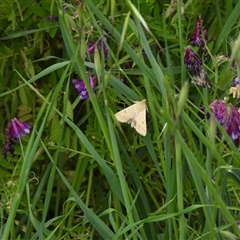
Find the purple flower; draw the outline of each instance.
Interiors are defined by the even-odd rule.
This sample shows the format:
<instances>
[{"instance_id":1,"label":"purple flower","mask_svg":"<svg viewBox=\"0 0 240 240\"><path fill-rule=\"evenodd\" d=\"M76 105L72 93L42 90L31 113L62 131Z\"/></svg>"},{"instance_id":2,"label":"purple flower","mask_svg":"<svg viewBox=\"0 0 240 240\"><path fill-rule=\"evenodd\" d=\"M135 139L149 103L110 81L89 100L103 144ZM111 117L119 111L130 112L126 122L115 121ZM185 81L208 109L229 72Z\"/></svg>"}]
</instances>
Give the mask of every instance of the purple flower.
<instances>
[{"instance_id":1,"label":"purple flower","mask_svg":"<svg viewBox=\"0 0 240 240\"><path fill-rule=\"evenodd\" d=\"M91 54L89 55L94 54L95 48L97 44L97 42L91 42L89 45L88 50L88 54Z\"/></svg>"},{"instance_id":2,"label":"purple flower","mask_svg":"<svg viewBox=\"0 0 240 240\"><path fill-rule=\"evenodd\" d=\"M79 94L81 100L82 99L89 99L89 95L88 94L87 89L83 80L81 80L73 79L72 82L74 85ZM94 92L94 82L93 77L89 74L88 73L88 78L91 86Z\"/></svg>"},{"instance_id":3,"label":"purple flower","mask_svg":"<svg viewBox=\"0 0 240 240\"><path fill-rule=\"evenodd\" d=\"M199 15L196 21L195 29L190 38L190 41L193 46L199 46L203 50L205 59L209 59L210 57L210 55L208 53L205 45L208 40L207 34L207 30L205 28L204 30L203 21L201 18L201 15Z\"/></svg>"},{"instance_id":4,"label":"purple flower","mask_svg":"<svg viewBox=\"0 0 240 240\"><path fill-rule=\"evenodd\" d=\"M191 42L193 46L200 46L201 42L202 42L201 35L201 29L200 31L201 25L201 18L198 17L196 21L195 29L190 38L190 42Z\"/></svg>"},{"instance_id":5,"label":"purple flower","mask_svg":"<svg viewBox=\"0 0 240 240\"><path fill-rule=\"evenodd\" d=\"M193 70L194 75L199 75L199 73L202 68L201 65L202 67L202 62L199 56L194 52L192 50L190 46L189 46L187 47L186 48L184 58L184 62L187 67L188 68L192 70Z\"/></svg>"},{"instance_id":6,"label":"purple flower","mask_svg":"<svg viewBox=\"0 0 240 240\"><path fill-rule=\"evenodd\" d=\"M239 85L239 80L237 76L233 78L231 85L233 87L237 87L235 86Z\"/></svg>"},{"instance_id":7,"label":"purple flower","mask_svg":"<svg viewBox=\"0 0 240 240\"><path fill-rule=\"evenodd\" d=\"M88 54L90 55L94 54L94 53L96 46L99 50L100 52L102 48L103 49L104 55L107 60L109 58L108 49L105 43L106 41L107 43L107 39L104 35L98 42L92 42L89 44L86 56L86 58Z\"/></svg>"},{"instance_id":8,"label":"purple flower","mask_svg":"<svg viewBox=\"0 0 240 240\"><path fill-rule=\"evenodd\" d=\"M30 133L30 129L31 127L29 124L22 122L15 118L13 118L10 123L9 122L6 128L6 137L3 147L2 153L5 159L7 155L7 152L10 152L14 157L14 150L13 146L15 142L15 141L19 141L20 137L20 136L24 136Z\"/></svg>"},{"instance_id":9,"label":"purple flower","mask_svg":"<svg viewBox=\"0 0 240 240\"><path fill-rule=\"evenodd\" d=\"M185 65L190 69L192 69L195 67L193 66L199 65L197 66L202 65L202 62L199 56L194 52L192 50L190 46L186 47L185 53L184 60Z\"/></svg>"},{"instance_id":10,"label":"purple flower","mask_svg":"<svg viewBox=\"0 0 240 240\"><path fill-rule=\"evenodd\" d=\"M225 129L228 134L232 139L236 146L240 145L239 144L240 134L240 115L237 109L233 106L228 106L221 100L214 100L209 106L213 113L216 119Z\"/></svg>"},{"instance_id":11,"label":"purple flower","mask_svg":"<svg viewBox=\"0 0 240 240\"><path fill-rule=\"evenodd\" d=\"M215 117L220 124L223 125L226 120L226 116L227 118L225 111L226 113L227 108L225 104L222 100L214 100L209 106L212 111L213 112Z\"/></svg>"},{"instance_id":12,"label":"purple flower","mask_svg":"<svg viewBox=\"0 0 240 240\"><path fill-rule=\"evenodd\" d=\"M210 82L206 72L204 71L200 57L194 52L192 50L190 46L189 46L187 47L186 48L184 58L184 62L188 69L191 69L193 72L193 79L196 84L201 86L211 88L212 84Z\"/></svg>"},{"instance_id":13,"label":"purple flower","mask_svg":"<svg viewBox=\"0 0 240 240\"><path fill-rule=\"evenodd\" d=\"M190 42L191 42L193 46L199 46L204 47L205 43L204 44L204 39L207 43L207 32L204 28L203 24L203 20L201 19L201 15L199 15L196 21L195 29L190 38Z\"/></svg>"}]
</instances>

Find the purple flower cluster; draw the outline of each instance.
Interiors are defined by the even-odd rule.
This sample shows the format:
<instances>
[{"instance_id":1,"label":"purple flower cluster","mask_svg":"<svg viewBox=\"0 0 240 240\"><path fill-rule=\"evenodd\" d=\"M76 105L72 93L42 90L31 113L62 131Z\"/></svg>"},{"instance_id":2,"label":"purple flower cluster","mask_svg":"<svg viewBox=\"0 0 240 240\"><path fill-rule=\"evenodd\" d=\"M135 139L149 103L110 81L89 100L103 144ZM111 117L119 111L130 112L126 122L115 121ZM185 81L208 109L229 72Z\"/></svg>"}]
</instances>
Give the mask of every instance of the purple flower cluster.
<instances>
[{"instance_id":1,"label":"purple flower cluster","mask_svg":"<svg viewBox=\"0 0 240 240\"><path fill-rule=\"evenodd\" d=\"M104 35L98 42L92 42L89 44L86 56L87 58L88 54L90 55L94 54L95 48L97 47L100 52L102 48L103 50L103 51L105 59L108 59L109 57L108 49L105 43L106 41L107 43L107 39Z\"/></svg>"},{"instance_id":2,"label":"purple flower cluster","mask_svg":"<svg viewBox=\"0 0 240 240\"><path fill-rule=\"evenodd\" d=\"M192 50L190 46L188 46L185 51L184 62L188 69L194 70L193 71L194 75L199 74L199 69L202 68L202 62L199 56L194 52Z\"/></svg>"},{"instance_id":3,"label":"purple flower cluster","mask_svg":"<svg viewBox=\"0 0 240 240\"><path fill-rule=\"evenodd\" d=\"M107 29L104 29L103 33L100 37L98 41L92 42L90 42L89 46L88 44L88 49L86 54L86 58L89 57L89 56L94 54L96 47L101 52L103 49L103 52L105 59L108 59L109 57L108 49L106 43L107 43L107 39L106 35L110 33L109 32Z\"/></svg>"},{"instance_id":4,"label":"purple flower cluster","mask_svg":"<svg viewBox=\"0 0 240 240\"><path fill-rule=\"evenodd\" d=\"M185 51L184 62L187 68L193 71L193 79L196 84L201 86L211 88L212 85L211 84L206 72L204 70L202 65L202 61L200 57L193 51L192 50L190 46L188 46Z\"/></svg>"},{"instance_id":5,"label":"purple flower cluster","mask_svg":"<svg viewBox=\"0 0 240 240\"><path fill-rule=\"evenodd\" d=\"M199 15L196 21L195 29L190 38L190 41L193 46L197 46L201 47L205 52L205 41L206 43L208 39L207 36L207 32L203 25L203 20L201 19L201 15Z\"/></svg>"},{"instance_id":6,"label":"purple flower cluster","mask_svg":"<svg viewBox=\"0 0 240 240\"><path fill-rule=\"evenodd\" d=\"M24 136L29 133L30 133L30 129L31 127L29 124L22 122L15 118L13 118L8 124L6 128L6 137L3 147L2 153L5 159L7 155L7 152L10 152L14 157L14 150L13 146L16 141L19 141L20 137L20 136Z\"/></svg>"},{"instance_id":7,"label":"purple flower cluster","mask_svg":"<svg viewBox=\"0 0 240 240\"><path fill-rule=\"evenodd\" d=\"M221 125L222 125L237 147L239 145L240 133L240 115L237 109L233 106L228 106L221 100L214 100L209 106L212 111L214 115L214 116L219 123ZM220 135L219 132L218 135Z\"/></svg>"},{"instance_id":8,"label":"purple flower cluster","mask_svg":"<svg viewBox=\"0 0 240 240\"><path fill-rule=\"evenodd\" d=\"M94 54L96 47L101 53L103 50L104 58L106 59L110 58L109 57L108 49L106 44L107 40L108 39L104 36L109 32L106 30L104 30L104 34L101 36L99 40L95 42L91 42L88 46L87 52L85 57L90 59L90 61L94 62L94 60L90 56ZM78 92L80 97L80 99L89 99L89 95L86 87L84 81L76 79L73 79L72 82L74 85L74 86ZM88 78L93 91L95 91L95 82L92 75L90 74L88 74ZM90 72L90 69L89 70Z\"/></svg>"},{"instance_id":9,"label":"purple flower cluster","mask_svg":"<svg viewBox=\"0 0 240 240\"><path fill-rule=\"evenodd\" d=\"M211 84L208 77L206 72L204 71L201 58L192 50L190 46L188 46L185 51L184 60L185 66L186 64L187 68L193 71L193 79L196 84L205 87L211 88ZM203 20L201 19L201 15L199 15L196 21L195 29L190 38L190 41L193 46L197 46L201 47L204 52L206 57L208 55L206 50L205 45L207 41L207 31L204 29L203 24Z\"/></svg>"},{"instance_id":10,"label":"purple flower cluster","mask_svg":"<svg viewBox=\"0 0 240 240\"><path fill-rule=\"evenodd\" d=\"M87 89L83 80L81 80L73 79L72 82L74 85L74 86L78 92L81 100L85 99L89 99L89 95ZM88 78L91 86L94 92L94 90L95 86L93 78L90 74L88 74Z\"/></svg>"}]
</instances>

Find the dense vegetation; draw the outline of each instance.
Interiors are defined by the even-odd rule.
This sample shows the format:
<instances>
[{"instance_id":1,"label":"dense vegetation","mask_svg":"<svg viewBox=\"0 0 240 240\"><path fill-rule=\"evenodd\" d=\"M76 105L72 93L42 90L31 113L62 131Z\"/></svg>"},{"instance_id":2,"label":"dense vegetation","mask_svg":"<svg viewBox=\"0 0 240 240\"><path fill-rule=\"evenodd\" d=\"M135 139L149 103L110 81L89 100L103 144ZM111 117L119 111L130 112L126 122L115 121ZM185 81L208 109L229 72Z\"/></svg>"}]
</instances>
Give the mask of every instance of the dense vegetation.
<instances>
[{"instance_id":1,"label":"dense vegetation","mask_svg":"<svg viewBox=\"0 0 240 240\"><path fill-rule=\"evenodd\" d=\"M240 135L240 116L238 112L240 92L239 82L240 50L239 23L240 1L207 1L143 1L86 0L67 1L8 0L0 2L0 118L2 154L0 158L1 224L0 239L167 239L239 239L240 165L239 143ZM147 110L147 134L139 134L128 124L118 122L114 113L146 98ZM137 109L129 120L134 126L138 120Z\"/></svg>"}]
</instances>

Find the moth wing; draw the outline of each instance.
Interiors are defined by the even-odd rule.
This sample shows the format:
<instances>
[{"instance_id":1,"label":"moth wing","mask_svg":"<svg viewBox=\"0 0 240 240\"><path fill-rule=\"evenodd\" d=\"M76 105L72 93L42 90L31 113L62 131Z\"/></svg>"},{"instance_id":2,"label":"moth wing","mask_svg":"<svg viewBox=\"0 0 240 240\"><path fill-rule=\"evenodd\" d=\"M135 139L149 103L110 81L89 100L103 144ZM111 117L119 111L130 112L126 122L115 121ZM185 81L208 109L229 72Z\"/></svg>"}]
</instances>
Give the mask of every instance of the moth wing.
<instances>
[{"instance_id":1,"label":"moth wing","mask_svg":"<svg viewBox=\"0 0 240 240\"><path fill-rule=\"evenodd\" d=\"M146 120L146 108L144 109L143 110L138 112L138 114L135 119L134 118L136 125L135 123L134 129L135 127L136 132L143 136L146 136L147 131Z\"/></svg>"},{"instance_id":2,"label":"moth wing","mask_svg":"<svg viewBox=\"0 0 240 240\"><path fill-rule=\"evenodd\" d=\"M133 118L134 120L134 115L136 111L135 106L138 103L134 104L116 113L115 116L118 121L122 123L131 123L132 121Z\"/></svg>"},{"instance_id":3,"label":"moth wing","mask_svg":"<svg viewBox=\"0 0 240 240\"><path fill-rule=\"evenodd\" d=\"M138 133L143 136L145 136L147 131L146 122L146 112L147 108L146 104L146 100L144 98L144 100L136 102L132 105L116 113L115 116L118 121L122 123L126 123L131 124L131 127L134 127L137 132Z\"/></svg>"}]
</instances>

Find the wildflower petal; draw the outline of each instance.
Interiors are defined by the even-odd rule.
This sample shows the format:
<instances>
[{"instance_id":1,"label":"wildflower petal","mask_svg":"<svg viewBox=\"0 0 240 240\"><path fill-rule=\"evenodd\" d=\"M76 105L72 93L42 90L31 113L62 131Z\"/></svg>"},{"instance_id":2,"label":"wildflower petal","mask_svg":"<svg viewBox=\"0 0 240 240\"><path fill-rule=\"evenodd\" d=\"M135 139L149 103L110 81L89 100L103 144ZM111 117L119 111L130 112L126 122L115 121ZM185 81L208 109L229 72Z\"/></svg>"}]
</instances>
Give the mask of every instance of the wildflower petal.
<instances>
[{"instance_id":1,"label":"wildflower petal","mask_svg":"<svg viewBox=\"0 0 240 240\"><path fill-rule=\"evenodd\" d=\"M14 137L15 139L19 139L20 135L23 136L24 136L29 133L30 133L30 129L31 127L29 124L21 122L15 118L13 118L12 121L12 125Z\"/></svg>"},{"instance_id":2,"label":"wildflower petal","mask_svg":"<svg viewBox=\"0 0 240 240\"><path fill-rule=\"evenodd\" d=\"M184 58L184 62L187 67L188 68L193 70L199 68L202 64L202 62L200 58L196 53L192 51L191 47L188 46L187 48L186 46Z\"/></svg>"},{"instance_id":3,"label":"wildflower petal","mask_svg":"<svg viewBox=\"0 0 240 240\"><path fill-rule=\"evenodd\" d=\"M90 55L94 54L96 46L99 50L103 49L104 56L107 60L109 57L109 55L107 45L106 46L107 39L104 35L98 42L91 42L88 47L87 53L86 54L86 58L89 54Z\"/></svg>"},{"instance_id":4,"label":"wildflower petal","mask_svg":"<svg viewBox=\"0 0 240 240\"><path fill-rule=\"evenodd\" d=\"M6 128L6 136L5 140L3 144L3 148L2 153L4 158L8 157L7 156L7 152L10 152L14 157L14 148L13 146L15 142L19 140L20 136L24 136L29 133L30 133L30 129L31 127L29 124L22 122L15 118L13 118L8 124Z\"/></svg>"},{"instance_id":5,"label":"wildflower petal","mask_svg":"<svg viewBox=\"0 0 240 240\"><path fill-rule=\"evenodd\" d=\"M72 82L74 85L74 86L78 92L79 94L80 99L89 99L89 97L87 89L83 80L81 80L73 79ZM89 73L88 77L90 84L94 92L94 84L95 86L93 78Z\"/></svg>"},{"instance_id":6,"label":"wildflower petal","mask_svg":"<svg viewBox=\"0 0 240 240\"><path fill-rule=\"evenodd\" d=\"M225 129L228 134L232 139L236 146L240 145L239 144L240 136L240 115L237 109L233 106L228 106L221 100L214 100L209 106L213 113L216 119Z\"/></svg>"},{"instance_id":7,"label":"wildflower petal","mask_svg":"<svg viewBox=\"0 0 240 240\"><path fill-rule=\"evenodd\" d=\"M202 41L200 34L200 29L199 25L197 25L193 33L190 38L190 42L191 42L193 46L200 46Z\"/></svg>"},{"instance_id":8,"label":"wildflower petal","mask_svg":"<svg viewBox=\"0 0 240 240\"><path fill-rule=\"evenodd\" d=\"M207 50L205 48L205 41L206 43L208 39L207 36L207 32L203 25L203 20L201 19L201 15L199 15L196 21L195 29L190 38L190 41L193 46L200 46L203 50L203 51Z\"/></svg>"}]
</instances>

